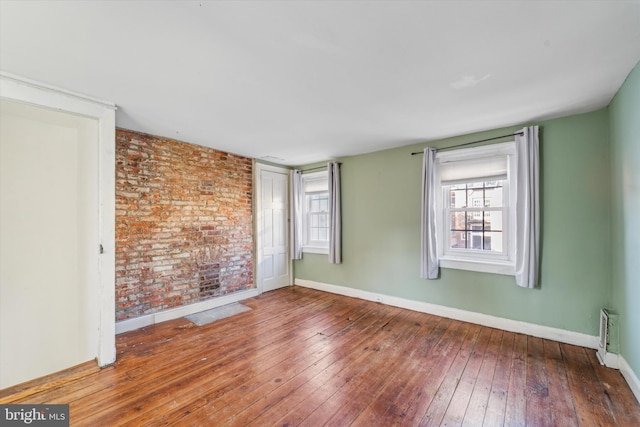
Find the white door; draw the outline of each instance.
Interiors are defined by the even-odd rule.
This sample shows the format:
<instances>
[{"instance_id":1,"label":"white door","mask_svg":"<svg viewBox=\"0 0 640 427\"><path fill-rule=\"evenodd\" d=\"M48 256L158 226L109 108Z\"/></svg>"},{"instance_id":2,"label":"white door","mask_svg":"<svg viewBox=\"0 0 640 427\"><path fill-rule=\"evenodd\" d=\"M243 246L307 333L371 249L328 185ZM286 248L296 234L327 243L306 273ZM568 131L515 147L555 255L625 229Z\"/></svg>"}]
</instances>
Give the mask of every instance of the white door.
<instances>
[{"instance_id":1,"label":"white door","mask_svg":"<svg viewBox=\"0 0 640 427\"><path fill-rule=\"evenodd\" d=\"M258 276L261 283L263 292L287 286L291 283L290 263L289 259L288 218L289 207L288 200L289 175L287 169L274 168L258 164L259 181L258 230L259 241L258 256Z\"/></svg>"},{"instance_id":2,"label":"white door","mask_svg":"<svg viewBox=\"0 0 640 427\"><path fill-rule=\"evenodd\" d=\"M100 309L98 295L99 220L98 177L98 124L97 120L10 101L2 100L0 115L2 123L0 127L0 389L94 359L98 353Z\"/></svg>"}]
</instances>

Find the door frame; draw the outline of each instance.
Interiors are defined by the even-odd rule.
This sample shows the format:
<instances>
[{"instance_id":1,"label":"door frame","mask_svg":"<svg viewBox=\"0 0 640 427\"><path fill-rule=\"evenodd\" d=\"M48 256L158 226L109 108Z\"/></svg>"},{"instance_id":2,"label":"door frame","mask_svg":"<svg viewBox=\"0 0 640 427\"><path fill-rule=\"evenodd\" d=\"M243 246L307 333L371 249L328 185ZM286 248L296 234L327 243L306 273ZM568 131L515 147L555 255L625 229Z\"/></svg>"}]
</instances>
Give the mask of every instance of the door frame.
<instances>
[{"instance_id":1,"label":"door frame","mask_svg":"<svg viewBox=\"0 0 640 427\"><path fill-rule=\"evenodd\" d=\"M262 221L262 202L261 193L262 189L261 172L266 171L285 174L289 178L290 168L271 165L261 163L254 161L254 185L255 191L254 195L255 205L254 220L255 250L255 268L256 286L259 292L263 294L263 277L260 265L260 261L262 257L262 248L263 236L261 227ZM287 198L288 201L286 211L287 211L288 249L288 254L290 251L290 226L291 216L289 194ZM288 266L290 274L289 286L293 286L293 263L290 256L288 256ZM288 180L288 193L290 193L290 183Z\"/></svg>"},{"instance_id":2,"label":"door frame","mask_svg":"<svg viewBox=\"0 0 640 427\"><path fill-rule=\"evenodd\" d=\"M98 124L98 190L98 235L95 250L99 251L98 262L94 267L97 279L97 289L99 314L97 339L98 341L96 359L100 367L114 363L116 358L115 331L115 161L115 116L116 104L89 97L8 73L0 72L0 98L79 115L97 120Z\"/></svg>"}]
</instances>

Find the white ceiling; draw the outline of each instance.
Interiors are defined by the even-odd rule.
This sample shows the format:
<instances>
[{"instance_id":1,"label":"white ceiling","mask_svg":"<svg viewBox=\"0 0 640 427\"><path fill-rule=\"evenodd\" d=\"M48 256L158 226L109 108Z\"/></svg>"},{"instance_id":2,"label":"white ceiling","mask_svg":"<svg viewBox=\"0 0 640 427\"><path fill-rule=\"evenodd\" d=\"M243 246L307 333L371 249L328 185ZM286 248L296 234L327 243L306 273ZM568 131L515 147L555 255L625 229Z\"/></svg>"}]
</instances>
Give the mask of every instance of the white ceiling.
<instances>
[{"instance_id":1,"label":"white ceiling","mask_svg":"<svg viewBox=\"0 0 640 427\"><path fill-rule=\"evenodd\" d=\"M117 103L117 126L173 138L257 158L273 156L282 164L299 165L473 132L594 110L606 106L640 58L640 1L254 1L83 1L1 1L0 6L0 68L4 71Z\"/></svg>"}]
</instances>

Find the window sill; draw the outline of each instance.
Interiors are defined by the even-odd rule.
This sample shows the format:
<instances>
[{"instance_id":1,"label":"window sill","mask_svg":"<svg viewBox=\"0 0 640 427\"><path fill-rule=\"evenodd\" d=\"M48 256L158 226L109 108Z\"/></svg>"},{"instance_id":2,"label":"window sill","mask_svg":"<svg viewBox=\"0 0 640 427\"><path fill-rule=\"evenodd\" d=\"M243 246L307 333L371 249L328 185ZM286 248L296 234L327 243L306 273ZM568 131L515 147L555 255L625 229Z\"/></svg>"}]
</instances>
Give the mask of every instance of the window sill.
<instances>
[{"instance_id":1,"label":"window sill","mask_svg":"<svg viewBox=\"0 0 640 427\"><path fill-rule=\"evenodd\" d=\"M302 250L303 253L307 253L322 254L328 255L329 251L330 250L326 247L325 247L304 246Z\"/></svg>"},{"instance_id":2,"label":"window sill","mask_svg":"<svg viewBox=\"0 0 640 427\"><path fill-rule=\"evenodd\" d=\"M439 260L440 267L446 268L480 272L515 276L515 267L512 263L496 261L476 260L463 260L458 258L440 257Z\"/></svg>"}]
</instances>

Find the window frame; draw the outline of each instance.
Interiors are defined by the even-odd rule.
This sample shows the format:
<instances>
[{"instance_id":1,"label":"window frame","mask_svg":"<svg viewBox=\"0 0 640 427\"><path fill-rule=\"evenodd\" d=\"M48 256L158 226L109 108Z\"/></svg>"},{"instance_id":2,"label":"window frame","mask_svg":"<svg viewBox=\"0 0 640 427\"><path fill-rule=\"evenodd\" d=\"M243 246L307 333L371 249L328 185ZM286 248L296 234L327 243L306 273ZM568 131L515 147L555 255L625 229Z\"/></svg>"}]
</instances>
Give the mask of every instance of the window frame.
<instances>
[{"instance_id":1,"label":"window frame","mask_svg":"<svg viewBox=\"0 0 640 427\"><path fill-rule=\"evenodd\" d=\"M516 186L517 166L515 146L515 141L508 142L450 151L436 153L436 175L438 191L436 193L436 238L440 267L508 275L515 275L515 260ZM507 156L507 176L503 183L503 207L493 207L479 206L482 211L502 210L503 253L496 253L474 249L447 248L445 242L451 242L451 209L446 202L452 184L442 184L440 168L443 163L467 161L482 158L501 157ZM468 211L472 212L477 208L467 207ZM471 178L467 183L480 181ZM496 181L488 179L484 182Z\"/></svg>"},{"instance_id":2,"label":"window frame","mask_svg":"<svg viewBox=\"0 0 640 427\"><path fill-rule=\"evenodd\" d=\"M302 176L302 184L304 192L304 200L302 204L303 209L302 216L302 252L304 253L329 254L329 240L310 240L310 229L311 225L309 220L310 216L309 196L313 195L326 194L328 195L328 171L320 171L304 174ZM323 180L327 182L327 191L307 191L307 183L313 181L320 181ZM327 225L330 229L330 220L327 209Z\"/></svg>"}]
</instances>

